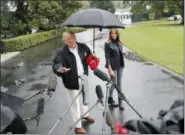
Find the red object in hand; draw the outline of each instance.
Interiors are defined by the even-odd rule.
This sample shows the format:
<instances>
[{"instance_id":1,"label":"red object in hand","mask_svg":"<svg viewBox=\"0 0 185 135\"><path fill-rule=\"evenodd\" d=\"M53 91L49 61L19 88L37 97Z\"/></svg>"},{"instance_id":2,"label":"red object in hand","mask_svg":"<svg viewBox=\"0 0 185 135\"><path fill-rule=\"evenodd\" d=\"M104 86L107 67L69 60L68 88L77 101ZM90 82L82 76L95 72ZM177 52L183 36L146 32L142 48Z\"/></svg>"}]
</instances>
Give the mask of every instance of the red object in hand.
<instances>
[{"instance_id":1,"label":"red object in hand","mask_svg":"<svg viewBox=\"0 0 185 135\"><path fill-rule=\"evenodd\" d=\"M93 58L93 55L89 55L86 59L85 62L86 60L86 64L88 64L88 66Z\"/></svg>"},{"instance_id":2,"label":"red object in hand","mask_svg":"<svg viewBox=\"0 0 185 135\"><path fill-rule=\"evenodd\" d=\"M91 60L89 64L89 66L91 69L92 70L98 69L97 68L99 64L100 60L99 58L95 58Z\"/></svg>"},{"instance_id":3,"label":"red object in hand","mask_svg":"<svg viewBox=\"0 0 185 135\"><path fill-rule=\"evenodd\" d=\"M100 59L92 55L89 55L85 60L86 64L88 64L91 69L91 70L95 70L98 66L100 61Z\"/></svg>"},{"instance_id":4,"label":"red object in hand","mask_svg":"<svg viewBox=\"0 0 185 135\"><path fill-rule=\"evenodd\" d=\"M121 123L117 123L115 126L116 133L121 134L128 134L128 130L126 128L122 128L122 124Z\"/></svg>"}]
</instances>

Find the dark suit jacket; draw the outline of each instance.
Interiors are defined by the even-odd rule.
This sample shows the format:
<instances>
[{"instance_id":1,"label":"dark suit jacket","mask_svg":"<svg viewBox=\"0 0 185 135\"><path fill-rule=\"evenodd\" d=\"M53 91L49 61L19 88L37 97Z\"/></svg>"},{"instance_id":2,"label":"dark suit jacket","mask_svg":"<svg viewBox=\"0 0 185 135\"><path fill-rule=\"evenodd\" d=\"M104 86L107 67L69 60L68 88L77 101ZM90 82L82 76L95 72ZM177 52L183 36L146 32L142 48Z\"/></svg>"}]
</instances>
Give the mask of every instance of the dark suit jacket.
<instances>
[{"instance_id":1,"label":"dark suit jacket","mask_svg":"<svg viewBox=\"0 0 185 135\"><path fill-rule=\"evenodd\" d=\"M123 51L123 45L119 45L119 52L117 48L116 50L116 46L115 43L109 41L105 43L104 48L105 53L106 63L105 67L108 68L109 63L114 71L115 70L119 68L120 68L120 58L123 64L122 67L124 68L125 65Z\"/></svg>"},{"instance_id":2,"label":"dark suit jacket","mask_svg":"<svg viewBox=\"0 0 185 135\"><path fill-rule=\"evenodd\" d=\"M69 48L65 44L64 47L57 49L55 59L54 57L53 64L53 69L54 73L61 77L62 77L63 82L66 88L73 90L79 89L79 87L77 69L76 59L72 52L70 52ZM85 60L88 56L92 54L91 51L87 45L81 43L77 43L78 47L78 51L80 58L81 58L84 70L84 74L88 75L88 66L85 61ZM56 71L56 70L62 66L63 66L67 68L70 68L71 70L65 73L60 73Z\"/></svg>"}]
</instances>

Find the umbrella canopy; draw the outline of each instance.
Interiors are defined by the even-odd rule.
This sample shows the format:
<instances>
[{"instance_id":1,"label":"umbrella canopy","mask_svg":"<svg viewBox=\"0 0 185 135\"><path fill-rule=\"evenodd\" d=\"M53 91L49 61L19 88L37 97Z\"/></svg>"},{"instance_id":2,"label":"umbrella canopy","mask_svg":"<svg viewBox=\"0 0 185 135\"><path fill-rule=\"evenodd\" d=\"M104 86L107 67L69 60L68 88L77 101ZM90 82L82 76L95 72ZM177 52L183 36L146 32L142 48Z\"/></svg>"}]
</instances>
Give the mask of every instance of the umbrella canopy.
<instances>
[{"instance_id":1,"label":"umbrella canopy","mask_svg":"<svg viewBox=\"0 0 185 135\"><path fill-rule=\"evenodd\" d=\"M125 28L125 26L117 19L116 15L115 15L108 11L100 9L92 8L90 9L81 10L71 15L68 19L64 21L63 25L65 26L72 27L76 27L93 28Z\"/></svg>"}]
</instances>

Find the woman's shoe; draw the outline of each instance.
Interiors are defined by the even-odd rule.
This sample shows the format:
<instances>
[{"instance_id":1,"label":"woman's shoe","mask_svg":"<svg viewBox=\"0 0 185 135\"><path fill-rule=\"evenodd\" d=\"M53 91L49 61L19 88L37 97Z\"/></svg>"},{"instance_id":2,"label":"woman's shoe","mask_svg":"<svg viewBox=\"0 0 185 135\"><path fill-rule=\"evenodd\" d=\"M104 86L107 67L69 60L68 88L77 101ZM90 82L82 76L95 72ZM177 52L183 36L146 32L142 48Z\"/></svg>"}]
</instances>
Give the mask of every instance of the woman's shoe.
<instances>
[{"instance_id":1,"label":"woman's shoe","mask_svg":"<svg viewBox=\"0 0 185 135\"><path fill-rule=\"evenodd\" d=\"M112 97L108 97L108 104L113 107L118 107L118 103L117 105L116 103L113 99Z\"/></svg>"}]
</instances>

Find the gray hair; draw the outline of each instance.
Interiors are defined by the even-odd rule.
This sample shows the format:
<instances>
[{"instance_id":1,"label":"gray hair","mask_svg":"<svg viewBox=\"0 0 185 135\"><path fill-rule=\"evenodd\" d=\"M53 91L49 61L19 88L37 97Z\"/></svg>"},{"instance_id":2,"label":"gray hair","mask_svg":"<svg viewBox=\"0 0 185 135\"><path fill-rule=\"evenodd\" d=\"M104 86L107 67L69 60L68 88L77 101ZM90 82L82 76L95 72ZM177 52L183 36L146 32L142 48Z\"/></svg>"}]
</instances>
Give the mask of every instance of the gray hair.
<instances>
[{"instance_id":1,"label":"gray hair","mask_svg":"<svg viewBox=\"0 0 185 135\"><path fill-rule=\"evenodd\" d=\"M65 31L64 33L63 31L62 38L63 40L66 36L70 36L69 35L74 37L76 40L76 37L74 33L75 32L69 31Z\"/></svg>"}]
</instances>

